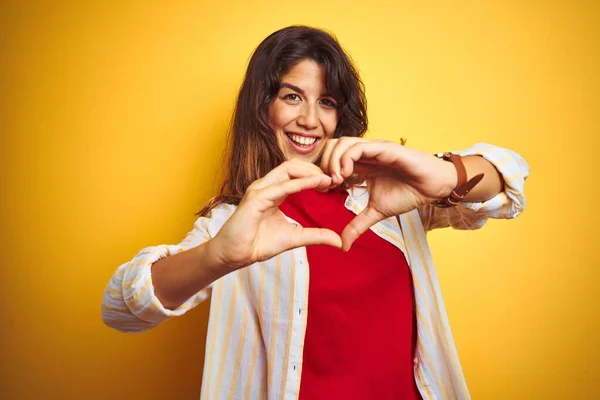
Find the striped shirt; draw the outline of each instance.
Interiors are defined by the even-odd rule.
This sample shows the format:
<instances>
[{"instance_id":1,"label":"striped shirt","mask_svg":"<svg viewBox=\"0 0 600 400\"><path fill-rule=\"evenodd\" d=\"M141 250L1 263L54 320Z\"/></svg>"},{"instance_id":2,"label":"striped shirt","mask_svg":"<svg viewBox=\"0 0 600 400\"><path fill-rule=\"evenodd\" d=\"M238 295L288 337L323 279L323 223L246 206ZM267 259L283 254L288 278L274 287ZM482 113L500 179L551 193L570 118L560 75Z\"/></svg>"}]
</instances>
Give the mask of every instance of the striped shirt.
<instances>
[{"instance_id":1,"label":"striped shirt","mask_svg":"<svg viewBox=\"0 0 600 400\"><path fill-rule=\"evenodd\" d=\"M240 399L297 400L299 392L304 339L307 317L309 270L305 248L298 248L230 273L200 291L174 310L165 309L155 295L151 277L151 265L159 259L193 248L213 238L236 209L234 205L222 204L211 211L207 217L198 218L191 232L178 245L160 245L143 249L134 258L117 269L105 290L102 306L102 316L105 324L122 332L144 332L175 316L180 316L212 295L201 394L201 399ZM413 278L418 333L414 362L415 381L423 399L440 400L470 398L453 339L425 233L434 228L478 229L490 218L513 218L518 216L525 208L524 183L530 171L527 163L515 152L487 144L481 143L457 154L464 155L480 155L492 163L503 177L505 190L486 202L465 202L454 208L437 208L429 205L377 223L370 230L402 251L407 259ZM344 207L357 214L366 206L369 197L364 188L351 188Z\"/></svg>"}]
</instances>

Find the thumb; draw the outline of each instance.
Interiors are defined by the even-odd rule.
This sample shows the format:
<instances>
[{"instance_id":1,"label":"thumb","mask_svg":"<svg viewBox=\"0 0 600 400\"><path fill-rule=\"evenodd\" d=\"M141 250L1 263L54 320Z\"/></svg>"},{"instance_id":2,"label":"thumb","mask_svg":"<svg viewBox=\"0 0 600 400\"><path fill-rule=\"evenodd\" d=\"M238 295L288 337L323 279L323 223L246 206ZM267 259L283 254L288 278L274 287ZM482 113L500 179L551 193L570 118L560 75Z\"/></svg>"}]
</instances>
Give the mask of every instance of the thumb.
<instances>
[{"instance_id":1,"label":"thumb","mask_svg":"<svg viewBox=\"0 0 600 400\"><path fill-rule=\"evenodd\" d=\"M341 235L343 245L342 248L344 251L348 251L356 239L369 229L372 226L385 218L378 212L371 208L367 207L350 222L344 229Z\"/></svg>"},{"instance_id":2,"label":"thumb","mask_svg":"<svg viewBox=\"0 0 600 400\"><path fill-rule=\"evenodd\" d=\"M290 240L288 250L299 247L302 247L312 245L328 245L340 249L342 248L342 239L337 233L331 230L322 228L310 228L296 227L297 231Z\"/></svg>"}]
</instances>

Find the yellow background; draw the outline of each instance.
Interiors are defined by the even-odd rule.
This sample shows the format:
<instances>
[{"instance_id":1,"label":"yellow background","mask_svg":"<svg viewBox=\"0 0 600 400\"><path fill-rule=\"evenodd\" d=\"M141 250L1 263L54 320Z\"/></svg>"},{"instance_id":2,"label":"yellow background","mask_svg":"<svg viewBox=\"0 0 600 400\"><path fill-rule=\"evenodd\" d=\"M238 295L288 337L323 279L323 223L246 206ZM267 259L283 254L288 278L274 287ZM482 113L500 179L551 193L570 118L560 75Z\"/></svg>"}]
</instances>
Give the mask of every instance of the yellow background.
<instances>
[{"instance_id":1,"label":"yellow background","mask_svg":"<svg viewBox=\"0 0 600 400\"><path fill-rule=\"evenodd\" d=\"M515 221L491 221L481 232L438 231L429 236L460 357L473 399L598 399L599 315L596 297L600 262L597 234L599 193L595 155L599 153L600 73L599 8L594 1L423 1L419 2L317 1L3 1L0 10L0 79L1 273L0 277L1 365L0 398L5 399L198 399L208 313L208 301L189 314L142 335L122 335L101 325L100 304L104 287L115 269L148 245L177 242L192 228L195 213L215 192L215 180L229 116L250 52L272 31L297 22L333 30L356 61L366 84L371 123L369 137L393 139L408 137L408 145L428 151L457 150L481 140L516 150L529 162L533 174L526 185L527 211Z\"/></svg>"}]
</instances>

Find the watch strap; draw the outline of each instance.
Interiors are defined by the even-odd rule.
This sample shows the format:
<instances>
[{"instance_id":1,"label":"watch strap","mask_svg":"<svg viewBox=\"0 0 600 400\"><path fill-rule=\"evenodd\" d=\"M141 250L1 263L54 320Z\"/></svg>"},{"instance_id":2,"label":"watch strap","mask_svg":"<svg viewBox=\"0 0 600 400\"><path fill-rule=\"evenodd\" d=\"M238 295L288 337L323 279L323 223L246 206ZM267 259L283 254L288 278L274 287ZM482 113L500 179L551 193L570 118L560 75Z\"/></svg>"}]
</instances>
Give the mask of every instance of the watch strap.
<instances>
[{"instance_id":1,"label":"watch strap","mask_svg":"<svg viewBox=\"0 0 600 400\"><path fill-rule=\"evenodd\" d=\"M483 179L484 175L483 173L478 174L467 181L467 173L461 156L448 152L434 154L439 158L453 163L457 171L458 178L456 187L448 197L439 200L434 203L435 206L443 208L448 207L453 207L459 204L478 183Z\"/></svg>"}]
</instances>

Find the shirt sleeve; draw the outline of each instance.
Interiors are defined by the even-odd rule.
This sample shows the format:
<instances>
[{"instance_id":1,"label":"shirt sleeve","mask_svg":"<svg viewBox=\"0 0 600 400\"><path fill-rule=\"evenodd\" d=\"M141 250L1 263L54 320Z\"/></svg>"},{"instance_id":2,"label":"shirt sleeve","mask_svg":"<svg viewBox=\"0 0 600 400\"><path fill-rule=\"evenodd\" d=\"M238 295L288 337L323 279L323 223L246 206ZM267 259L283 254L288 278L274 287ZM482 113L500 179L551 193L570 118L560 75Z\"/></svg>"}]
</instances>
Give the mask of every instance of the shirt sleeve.
<instances>
[{"instance_id":1,"label":"shirt sleeve","mask_svg":"<svg viewBox=\"0 0 600 400\"><path fill-rule=\"evenodd\" d=\"M504 182L504 190L489 200L482 202L462 202L455 207L443 208L427 205L420 208L419 212L424 228L428 231L438 228L449 227L462 230L472 230L481 228L489 218L502 219L516 218L524 211L525 207L524 183L529 175L529 167L525 160L514 151L484 143L479 143L468 149L455 153L462 156L477 155L481 156L493 164L500 174Z\"/></svg>"},{"instance_id":2,"label":"shirt sleeve","mask_svg":"<svg viewBox=\"0 0 600 400\"><path fill-rule=\"evenodd\" d=\"M102 318L106 325L120 331L131 333L146 331L158 325L173 316L180 316L210 296L211 286L206 287L200 291L174 310L166 309L155 295L152 281L151 270L152 264L161 259L195 247L211 239L209 232L210 218L200 217L196 221L192 230L187 235L182 242L176 245L162 245L150 247L143 249L130 261L121 265L113 275L105 290L101 308Z\"/></svg>"}]
</instances>

